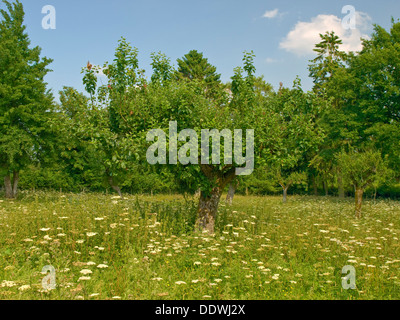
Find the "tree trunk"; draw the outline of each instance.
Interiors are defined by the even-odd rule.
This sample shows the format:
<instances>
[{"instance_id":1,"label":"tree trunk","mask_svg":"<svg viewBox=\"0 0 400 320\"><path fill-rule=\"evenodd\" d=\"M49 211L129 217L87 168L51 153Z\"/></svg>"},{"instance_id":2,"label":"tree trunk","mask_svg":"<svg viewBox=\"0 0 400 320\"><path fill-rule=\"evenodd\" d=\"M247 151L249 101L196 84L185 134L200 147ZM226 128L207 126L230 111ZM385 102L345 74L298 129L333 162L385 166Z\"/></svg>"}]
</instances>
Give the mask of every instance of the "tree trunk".
<instances>
[{"instance_id":1,"label":"tree trunk","mask_svg":"<svg viewBox=\"0 0 400 320\"><path fill-rule=\"evenodd\" d=\"M328 183L324 178L323 186L324 184L325 194L327 197L329 194L329 190Z\"/></svg>"},{"instance_id":2,"label":"tree trunk","mask_svg":"<svg viewBox=\"0 0 400 320\"><path fill-rule=\"evenodd\" d=\"M287 201L287 196L288 188L290 187L282 187L283 189L283 203L286 203Z\"/></svg>"},{"instance_id":3,"label":"tree trunk","mask_svg":"<svg viewBox=\"0 0 400 320\"><path fill-rule=\"evenodd\" d=\"M229 188L228 193L226 198L226 202L228 205L232 205L233 200L238 183L231 182L229 185Z\"/></svg>"},{"instance_id":4,"label":"tree trunk","mask_svg":"<svg viewBox=\"0 0 400 320\"><path fill-rule=\"evenodd\" d=\"M12 199L16 198L18 192L19 172L15 171L14 170L12 181L11 179L11 175L9 174L6 175L4 179L5 189L5 197L8 199Z\"/></svg>"},{"instance_id":5,"label":"tree trunk","mask_svg":"<svg viewBox=\"0 0 400 320\"><path fill-rule=\"evenodd\" d=\"M313 188L314 194L316 196L318 196L318 187L317 183L316 179L317 180L315 176L314 175L312 180L313 184Z\"/></svg>"},{"instance_id":6,"label":"tree trunk","mask_svg":"<svg viewBox=\"0 0 400 320\"><path fill-rule=\"evenodd\" d=\"M13 197L13 189L12 187L10 174L7 174L4 179L5 189L5 197L8 199L12 199Z\"/></svg>"},{"instance_id":7,"label":"tree trunk","mask_svg":"<svg viewBox=\"0 0 400 320\"><path fill-rule=\"evenodd\" d=\"M343 181L343 177L341 171L338 169L337 175L338 174L337 178L338 186L338 190L339 198L344 200L345 196Z\"/></svg>"},{"instance_id":8,"label":"tree trunk","mask_svg":"<svg viewBox=\"0 0 400 320\"><path fill-rule=\"evenodd\" d=\"M111 176L109 176L108 179L108 181L110 185L118 194L121 198L121 199L125 199L124 198L118 185L114 184L114 182Z\"/></svg>"},{"instance_id":9,"label":"tree trunk","mask_svg":"<svg viewBox=\"0 0 400 320\"><path fill-rule=\"evenodd\" d=\"M364 190L356 188L355 193L355 214L357 219L361 218L361 212L363 197Z\"/></svg>"},{"instance_id":10,"label":"tree trunk","mask_svg":"<svg viewBox=\"0 0 400 320\"><path fill-rule=\"evenodd\" d=\"M211 234L215 233L214 232L215 222L217 214L219 204L222 193L221 187L216 187L210 192L212 193L206 196L202 190L200 195L198 211L198 219L196 223L197 229L201 231L206 230Z\"/></svg>"},{"instance_id":11,"label":"tree trunk","mask_svg":"<svg viewBox=\"0 0 400 320\"><path fill-rule=\"evenodd\" d=\"M209 181L214 183L215 187L209 193L205 193L202 189L199 200L198 212L198 216L196 224L196 229L202 231L206 231L211 234L214 234L215 222L217 216L219 203L223 192L226 186L232 182L236 177L236 168L232 166L228 167L229 169L225 172L218 171L211 165L200 165L201 170L205 176L209 179Z\"/></svg>"}]
</instances>

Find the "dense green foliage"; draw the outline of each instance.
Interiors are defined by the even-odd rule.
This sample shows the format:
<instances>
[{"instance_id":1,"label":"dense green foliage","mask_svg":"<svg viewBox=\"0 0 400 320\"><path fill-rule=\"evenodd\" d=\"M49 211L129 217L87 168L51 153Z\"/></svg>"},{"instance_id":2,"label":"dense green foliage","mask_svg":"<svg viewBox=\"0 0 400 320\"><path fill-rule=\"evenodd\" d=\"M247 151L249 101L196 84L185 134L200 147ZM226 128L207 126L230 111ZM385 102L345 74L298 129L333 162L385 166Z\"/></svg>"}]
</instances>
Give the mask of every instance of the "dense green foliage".
<instances>
[{"instance_id":1,"label":"dense green foliage","mask_svg":"<svg viewBox=\"0 0 400 320\"><path fill-rule=\"evenodd\" d=\"M48 161L52 154L52 142L55 132L47 125L52 113L52 96L47 90L43 78L48 72L47 66L51 63L50 59L40 57L41 49L38 47L30 48L30 42L23 23L24 15L22 4L18 2L12 4L6 1L2 1L7 10L1 9L0 32L0 176L4 179L7 196L16 196L17 190L19 171L34 163L44 162ZM14 177L11 186L11 173Z\"/></svg>"}]
</instances>

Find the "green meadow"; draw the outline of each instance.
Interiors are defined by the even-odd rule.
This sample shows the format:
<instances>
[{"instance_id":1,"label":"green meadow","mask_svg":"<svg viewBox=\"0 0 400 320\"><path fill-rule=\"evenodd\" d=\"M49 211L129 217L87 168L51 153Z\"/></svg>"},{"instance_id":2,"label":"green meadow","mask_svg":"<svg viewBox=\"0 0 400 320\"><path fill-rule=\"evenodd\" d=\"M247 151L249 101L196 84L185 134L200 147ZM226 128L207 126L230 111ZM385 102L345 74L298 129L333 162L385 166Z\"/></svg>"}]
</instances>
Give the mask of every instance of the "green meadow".
<instances>
[{"instance_id":1,"label":"green meadow","mask_svg":"<svg viewBox=\"0 0 400 320\"><path fill-rule=\"evenodd\" d=\"M355 219L353 199L340 200L330 197L292 196L285 205L279 197L236 196L231 207L221 202L214 235L194 231L198 199L179 196L130 196L123 200L109 195L92 193L70 194L25 191L21 193L18 200L0 200L0 299L59 299L68 300L83 299L162 300L283 299L400 299L399 267L400 263L400 209L398 202L389 200L366 200L363 209L364 219ZM356 269L356 290L342 288L342 268L348 264ZM49 265L55 268L56 286L54 290L44 290L42 268Z\"/></svg>"}]
</instances>

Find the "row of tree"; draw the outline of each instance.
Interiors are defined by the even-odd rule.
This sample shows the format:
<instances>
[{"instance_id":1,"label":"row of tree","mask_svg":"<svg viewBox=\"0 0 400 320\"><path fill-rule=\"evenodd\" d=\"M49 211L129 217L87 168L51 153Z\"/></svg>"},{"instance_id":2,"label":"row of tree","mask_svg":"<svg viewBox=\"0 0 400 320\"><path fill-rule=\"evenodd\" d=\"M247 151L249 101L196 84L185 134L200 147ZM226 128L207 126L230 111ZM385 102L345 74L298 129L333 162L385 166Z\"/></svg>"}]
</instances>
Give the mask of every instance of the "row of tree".
<instances>
[{"instance_id":1,"label":"row of tree","mask_svg":"<svg viewBox=\"0 0 400 320\"><path fill-rule=\"evenodd\" d=\"M376 189L381 185L395 182L400 176L400 96L400 23L393 22L389 32L377 25L371 40L364 40L362 52L346 54L340 50L341 40L331 31L321 36L321 42L314 48L318 56L310 62L309 70L314 82L313 91L304 92L297 77L290 89L282 85L276 91L261 77L255 77L254 52L244 52L243 66L235 68L230 83L223 83L217 71L200 52L193 50L177 61L177 68L163 53L152 53L152 76L148 80L139 65L138 51L123 38L119 41L113 61L100 66L87 65L82 71L86 95L66 86L60 93L60 104L55 102L43 79L48 72L49 59L40 57L40 47L31 48L23 23L24 13L21 2L10 3L3 0L7 10L1 10L0 37L0 175L4 176L5 195L8 199L16 197L20 173L24 185L32 187L56 185L67 190L91 189L100 190L107 184L123 198L123 192L139 192L144 185L155 191L200 192L197 226L212 232L222 194L229 184L228 201L230 202L238 185L253 188L261 179L270 186L281 186L285 202L290 187L297 184L306 184L315 193L321 181L327 193L330 183L336 185L341 198L351 186L356 198L356 215L360 218L363 193L370 186ZM146 151L152 143L146 141L148 131L158 128L168 131L170 121L177 121L179 130L190 128L200 133L201 129L255 130L255 173L248 177L237 177L235 173L238 163L215 165L211 164L191 165L149 165L146 159ZM188 141L179 141L180 147Z\"/></svg>"}]
</instances>

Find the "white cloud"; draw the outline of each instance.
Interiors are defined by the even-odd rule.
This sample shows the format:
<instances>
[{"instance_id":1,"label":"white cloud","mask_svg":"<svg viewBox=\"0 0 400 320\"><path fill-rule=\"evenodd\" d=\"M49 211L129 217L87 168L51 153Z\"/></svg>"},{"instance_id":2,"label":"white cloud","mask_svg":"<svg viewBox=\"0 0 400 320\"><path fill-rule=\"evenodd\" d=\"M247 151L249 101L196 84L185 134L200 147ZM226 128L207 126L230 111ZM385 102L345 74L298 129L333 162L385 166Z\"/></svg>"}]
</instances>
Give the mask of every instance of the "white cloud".
<instances>
[{"instance_id":1,"label":"white cloud","mask_svg":"<svg viewBox=\"0 0 400 320\"><path fill-rule=\"evenodd\" d=\"M270 18L268 19L274 18L278 15L279 11L278 9L273 9L275 10L267 11L265 12L263 16L265 18Z\"/></svg>"},{"instance_id":2,"label":"white cloud","mask_svg":"<svg viewBox=\"0 0 400 320\"><path fill-rule=\"evenodd\" d=\"M371 23L371 19L366 13L358 12L356 14L356 29L351 30L347 30L343 28L341 19L334 15L319 15L311 19L311 22L298 22L295 26L282 41L279 47L287 51L295 53L298 55L311 55L315 54L314 50L316 44L320 42L320 38L319 34L324 34L328 31L334 31L339 36L343 43L340 47L340 50L347 52L352 51L360 51L362 47L360 38L370 38L366 32L370 31L372 27Z\"/></svg>"},{"instance_id":3,"label":"white cloud","mask_svg":"<svg viewBox=\"0 0 400 320\"><path fill-rule=\"evenodd\" d=\"M276 59L270 58L269 57L265 59L265 62L269 64L278 62Z\"/></svg>"}]
</instances>

